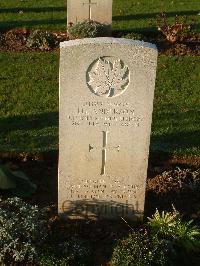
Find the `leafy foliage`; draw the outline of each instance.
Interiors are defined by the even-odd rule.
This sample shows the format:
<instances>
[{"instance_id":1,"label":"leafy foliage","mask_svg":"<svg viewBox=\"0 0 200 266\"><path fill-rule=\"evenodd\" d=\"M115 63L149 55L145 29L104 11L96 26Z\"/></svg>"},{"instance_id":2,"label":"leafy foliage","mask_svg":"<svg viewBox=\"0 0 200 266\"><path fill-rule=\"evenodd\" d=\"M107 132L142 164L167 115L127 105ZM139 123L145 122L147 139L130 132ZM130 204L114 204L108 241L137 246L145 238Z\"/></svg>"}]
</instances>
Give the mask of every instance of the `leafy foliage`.
<instances>
[{"instance_id":1,"label":"leafy foliage","mask_svg":"<svg viewBox=\"0 0 200 266\"><path fill-rule=\"evenodd\" d=\"M158 234L166 234L166 232L172 233L173 229L173 228L176 224L177 218L178 213L174 210L174 212L166 212L162 211L161 215L157 209L156 212L152 217L153 218L148 218L149 222L149 225L152 230L153 233Z\"/></svg>"},{"instance_id":2,"label":"leafy foliage","mask_svg":"<svg viewBox=\"0 0 200 266\"><path fill-rule=\"evenodd\" d=\"M91 246L88 241L82 239L77 237L69 237L69 236L66 238L58 241L57 242L55 238L50 247L50 244L46 250L43 250L38 262L44 266L53 265L59 265L57 266L64 265L62 266L71 265L69 266L77 265L81 265L82 266L87 265L91 265L92 263L92 250ZM59 236L60 232L58 232Z\"/></svg>"},{"instance_id":3,"label":"leafy foliage","mask_svg":"<svg viewBox=\"0 0 200 266\"><path fill-rule=\"evenodd\" d=\"M50 266L48 265L55 266L68 266L69 264L69 258L59 258L53 253L51 252L53 251L48 251L47 253L47 251L43 253L40 256L39 261L40 265L45 266Z\"/></svg>"},{"instance_id":4,"label":"leafy foliage","mask_svg":"<svg viewBox=\"0 0 200 266\"><path fill-rule=\"evenodd\" d=\"M160 266L168 265L168 247L167 243L162 240L160 240L155 236L151 237L146 231L142 230L141 231L132 233L126 238L120 241L114 249L112 258L112 262L114 266L130 266L128 265L135 266L157 265Z\"/></svg>"},{"instance_id":5,"label":"leafy foliage","mask_svg":"<svg viewBox=\"0 0 200 266\"><path fill-rule=\"evenodd\" d=\"M91 247L87 241L74 237L71 238L63 243L63 254L66 256L70 256L73 263L76 261L76 265L79 265L79 263L87 263L88 260L91 256Z\"/></svg>"},{"instance_id":6,"label":"leafy foliage","mask_svg":"<svg viewBox=\"0 0 200 266\"><path fill-rule=\"evenodd\" d=\"M56 37L51 33L47 31L35 30L30 35L27 40L26 45L28 48L32 48L42 50L49 50L58 46L58 41Z\"/></svg>"},{"instance_id":7,"label":"leafy foliage","mask_svg":"<svg viewBox=\"0 0 200 266\"><path fill-rule=\"evenodd\" d=\"M159 236L157 237L173 242L171 243L180 247L180 248L184 248L187 252L194 251L200 251L200 229L196 226L192 225L193 221L185 222L182 221L179 212L177 212L174 208L173 212L164 212L164 211L160 214L158 210L156 212L153 216L152 218L148 218L149 220L148 224L151 229L153 234Z\"/></svg>"},{"instance_id":8,"label":"leafy foliage","mask_svg":"<svg viewBox=\"0 0 200 266\"><path fill-rule=\"evenodd\" d=\"M32 206L24 202L18 198L11 198L4 200L0 199L0 263L7 263L6 265L14 261L17 262L29 262L34 260L37 256L37 247L42 244L46 236L45 223L44 216L44 212L39 210L38 206Z\"/></svg>"},{"instance_id":9,"label":"leafy foliage","mask_svg":"<svg viewBox=\"0 0 200 266\"><path fill-rule=\"evenodd\" d=\"M90 38L98 37L106 35L105 34L105 33L107 26L98 22L91 20L86 20L82 22L79 22L74 25L73 24L68 27L68 32L71 39L75 39Z\"/></svg>"},{"instance_id":10,"label":"leafy foliage","mask_svg":"<svg viewBox=\"0 0 200 266\"><path fill-rule=\"evenodd\" d=\"M136 33L133 32L129 33L125 35L122 36L122 38L130 39L134 40L147 41L147 38L143 35L139 33Z\"/></svg>"},{"instance_id":11,"label":"leafy foliage","mask_svg":"<svg viewBox=\"0 0 200 266\"><path fill-rule=\"evenodd\" d=\"M25 197L29 196L35 192L37 187L33 182L31 182L29 178L22 171L16 170L14 171L12 170L8 167L4 165L0 165L0 189L6 190L10 190L12 194L16 196Z\"/></svg>"}]
</instances>

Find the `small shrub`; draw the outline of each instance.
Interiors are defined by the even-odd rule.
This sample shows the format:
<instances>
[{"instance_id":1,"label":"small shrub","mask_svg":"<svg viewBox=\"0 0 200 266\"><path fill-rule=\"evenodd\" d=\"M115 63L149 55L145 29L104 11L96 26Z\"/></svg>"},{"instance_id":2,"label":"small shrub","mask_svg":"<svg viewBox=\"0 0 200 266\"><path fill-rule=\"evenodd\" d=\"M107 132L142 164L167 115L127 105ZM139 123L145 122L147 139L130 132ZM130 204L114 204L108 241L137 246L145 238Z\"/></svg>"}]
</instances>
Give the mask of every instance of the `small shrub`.
<instances>
[{"instance_id":1,"label":"small shrub","mask_svg":"<svg viewBox=\"0 0 200 266\"><path fill-rule=\"evenodd\" d=\"M22 50L26 43L27 37L29 33L30 32L26 29L13 29L15 30L11 30L5 33L5 45L10 49L18 50Z\"/></svg>"},{"instance_id":2,"label":"small shrub","mask_svg":"<svg viewBox=\"0 0 200 266\"><path fill-rule=\"evenodd\" d=\"M39 265L46 266L68 266L69 264L69 259L67 258L58 258L56 255L49 251L50 252L45 252L41 254L38 263L39 261Z\"/></svg>"},{"instance_id":3,"label":"small shrub","mask_svg":"<svg viewBox=\"0 0 200 266\"><path fill-rule=\"evenodd\" d=\"M157 27L158 31L162 32L162 33L170 43L175 43L182 40L184 37L187 38L187 36L191 29L191 25L187 23L187 17L181 18L177 16L176 16L173 24L171 25L168 23L167 18L165 13L163 13L158 16L157 17Z\"/></svg>"},{"instance_id":4,"label":"small shrub","mask_svg":"<svg viewBox=\"0 0 200 266\"><path fill-rule=\"evenodd\" d=\"M64 255L70 257L75 264L76 261L76 265L83 265L88 263L91 259L91 253L92 255L91 247L87 241L74 237L72 237L72 238L64 242L62 246L63 252Z\"/></svg>"},{"instance_id":5,"label":"small shrub","mask_svg":"<svg viewBox=\"0 0 200 266\"><path fill-rule=\"evenodd\" d=\"M170 241L175 245L186 250L187 252L194 251L200 251L200 229L196 226L192 225L193 221L193 220L186 222L181 221L181 218L179 212L177 212L174 208L173 212L164 212L164 211L160 214L158 210L156 212L153 216L152 218L148 218L149 220L148 224L153 234L158 236L160 238Z\"/></svg>"},{"instance_id":6,"label":"small shrub","mask_svg":"<svg viewBox=\"0 0 200 266\"><path fill-rule=\"evenodd\" d=\"M161 266L168 265L168 244L162 240L158 240L157 236L152 237L145 231L138 231L140 232L135 232L131 234L126 238L120 241L115 248L112 256L112 260L113 266L137 266L156 265Z\"/></svg>"},{"instance_id":7,"label":"small shrub","mask_svg":"<svg viewBox=\"0 0 200 266\"><path fill-rule=\"evenodd\" d=\"M42 244L46 236L45 230L44 213L36 206L32 206L24 202L18 198L10 198L6 200L0 199L0 263L8 265L12 262L28 262L33 261L37 256L37 247Z\"/></svg>"},{"instance_id":8,"label":"small shrub","mask_svg":"<svg viewBox=\"0 0 200 266\"><path fill-rule=\"evenodd\" d=\"M34 30L30 35L27 40L26 45L28 48L32 48L42 50L49 50L54 48L58 46L58 42L56 38L52 33L46 31Z\"/></svg>"},{"instance_id":9,"label":"small shrub","mask_svg":"<svg viewBox=\"0 0 200 266\"><path fill-rule=\"evenodd\" d=\"M160 214L158 210L156 210L155 214L151 217L153 218L148 218L149 221L148 224L150 227L153 233L156 234L160 235L169 234L169 235L173 233L173 229L176 225L178 214L175 209L173 212L164 212L164 211Z\"/></svg>"},{"instance_id":10,"label":"small shrub","mask_svg":"<svg viewBox=\"0 0 200 266\"><path fill-rule=\"evenodd\" d=\"M105 35L106 28L107 26L98 22L90 20L86 20L82 22L78 22L78 23L74 25L72 23L72 25L68 27L68 31L70 39L76 39L87 38L91 38L103 36Z\"/></svg>"},{"instance_id":11,"label":"small shrub","mask_svg":"<svg viewBox=\"0 0 200 266\"><path fill-rule=\"evenodd\" d=\"M81 266L88 265L92 265L92 249L88 241L80 239L81 238L76 237L72 237L62 241L51 243L53 244L52 246L48 246L48 249L44 250L38 261L41 265L46 266L52 265L59 266L64 266L71 265L69 266L78 265L76 266L81 265Z\"/></svg>"}]
</instances>

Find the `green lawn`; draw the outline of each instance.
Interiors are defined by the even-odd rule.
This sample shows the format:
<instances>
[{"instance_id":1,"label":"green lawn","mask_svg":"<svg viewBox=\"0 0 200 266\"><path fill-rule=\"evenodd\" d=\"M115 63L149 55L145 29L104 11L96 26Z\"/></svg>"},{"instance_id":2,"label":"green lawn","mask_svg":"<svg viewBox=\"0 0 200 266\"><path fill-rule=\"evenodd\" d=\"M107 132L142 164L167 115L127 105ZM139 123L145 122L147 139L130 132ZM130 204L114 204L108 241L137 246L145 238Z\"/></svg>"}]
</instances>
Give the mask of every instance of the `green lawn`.
<instances>
[{"instance_id":1,"label":"green lawn","mask_svg":"<svg viewBox=\"0 0 200 266\"><path fill-rule=\"evenodd\" d=\"M133 0L114 0L113 11L113 28L127 30L129 29L137 31L149 31L151 26L155 25L155 19L156 15L163 11L166 12L171 21L176 14L181 16L186 15L190 22L193 18L196 22L197 30L200 31L200 16L197 15L200 10L200 5L199 0L194 0L190 1L186 0ZM0 0L0 29L18 27L41 28L59 30L66 30L66 4L67 0Z\"/></svg>"},{"instance_id":2,"label":"green lawn","mask_svg":"<svg viewBox=\"0 0 200 266\"><path fill-rule=\"evenodd\" d=\"M20 53L0 52L0 151L17 151L38 152L58 150L58 75L59 55L55 53L40 53L36 52ZM199 102L198 85L200 78L200 65L196 57L173 57L161 56L159 59L155 100L153 122L151 147L152 151L164 151L172 153L199 155L200 151L198 140L198 132L200 125L198 110ZM156 14L165 11L171 21L175 15L187 15L190 21L194 19L199 32L200 18L198 14L200 10L199 0L162 0L114 0L113 15L113 28L116 30L151 31L155 21ZM22 27L62 30L66 30L66 0L0 0L0 29Z\"/></svg>"},{"instance_id":3,"label":"green lawn","mask_svg":"<svg viewBox=\"0 0 200 266\"><path fill-rule=\"evenodd\" d=\"M56 53L40 53L36 52L28 53L4 53L0 52L0 59L0 151L17 151L38 152L49 151L58 149L58 73L59 55ZM200 68L199 59L194 57L174 57L160 56L158 64L157 82L154 109L152 136L151 150L156 151L162 151L184 155L189 154L200 155L200 150L198 132L200 129L200 117L198 107L200 106L199 95Z\"/></svg>"},{"instance_id":4,"label":"green lawn","mask_svg":"<svg viewBox=\"0 0 200 266\"><path fill-rule=\"evenodd\" d=\"M57 148L58 128L57 126L58 122L58 55L54 53L0 53L0 131L0 151L39 151L52 150Z\"/></svg>"}]
</instances>

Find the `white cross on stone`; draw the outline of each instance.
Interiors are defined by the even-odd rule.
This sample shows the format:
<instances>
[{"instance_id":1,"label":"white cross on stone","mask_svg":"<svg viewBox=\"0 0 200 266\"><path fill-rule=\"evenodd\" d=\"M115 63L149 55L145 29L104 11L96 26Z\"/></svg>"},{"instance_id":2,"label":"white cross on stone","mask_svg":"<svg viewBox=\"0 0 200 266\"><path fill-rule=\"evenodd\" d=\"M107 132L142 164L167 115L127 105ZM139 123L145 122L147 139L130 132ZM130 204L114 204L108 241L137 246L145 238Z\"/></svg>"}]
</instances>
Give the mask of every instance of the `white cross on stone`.
<instances>
[{"instance_id":1,"label":"white cross on stone","mask_svg":"<svg viewBox=\"0 0 200 266\"><path fill-rule=\"evenodd\" d=\"M108 135L109 131L102 131L103 133L103 147L97 147L91 146L89 143L89 152L91 152L91 150L95 149L102 150L102 160L101 175L105 175L106 173L106 164L107 154L107 150L112 150L116 149L119 153L120 146L121 145L119 145L115 147L111 147L107 146L108 139Z\"/></svg>"},{"instance_id":2,"label":"white cross on stone","mask_svg":"<svg viewBox=\"0 0 200 266\"><path fill-rule=\"evenodd\" d=\"M89 7L89 15L88 19L91 20L92 16L92 5L97 5L97 2L93 3L92 0L88 0L88 2L87 3L83 3L83 5L88 5Z\"/></svg>"}]
</instances>

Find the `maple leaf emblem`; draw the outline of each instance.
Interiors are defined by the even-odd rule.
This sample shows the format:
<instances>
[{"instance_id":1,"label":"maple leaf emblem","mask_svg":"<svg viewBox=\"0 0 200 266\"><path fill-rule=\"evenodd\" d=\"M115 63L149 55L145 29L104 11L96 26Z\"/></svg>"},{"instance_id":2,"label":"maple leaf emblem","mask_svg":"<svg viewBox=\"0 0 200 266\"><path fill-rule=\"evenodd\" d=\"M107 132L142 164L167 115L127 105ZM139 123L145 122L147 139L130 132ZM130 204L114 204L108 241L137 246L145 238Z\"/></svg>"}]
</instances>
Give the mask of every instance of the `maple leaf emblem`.
<instances>
[{"instance_id":1,"label":"maple leaf emblem","mask_svg":"<svg viewBox=\"0 0 200 266\"><path fill-rule=\"evenodd\" d=\"M112 62L107 59L103 58L99 58L96 64L96 67L90 71L89 76L89 81L87 82L90 87L96 95L104 97L113 97L118 95L122 93L127 87L129 83L129 71L128 66L125 66L120 59L115 60Z\"/></svg>"}]
</instances>

